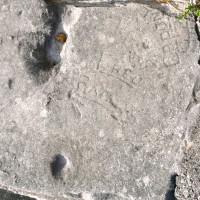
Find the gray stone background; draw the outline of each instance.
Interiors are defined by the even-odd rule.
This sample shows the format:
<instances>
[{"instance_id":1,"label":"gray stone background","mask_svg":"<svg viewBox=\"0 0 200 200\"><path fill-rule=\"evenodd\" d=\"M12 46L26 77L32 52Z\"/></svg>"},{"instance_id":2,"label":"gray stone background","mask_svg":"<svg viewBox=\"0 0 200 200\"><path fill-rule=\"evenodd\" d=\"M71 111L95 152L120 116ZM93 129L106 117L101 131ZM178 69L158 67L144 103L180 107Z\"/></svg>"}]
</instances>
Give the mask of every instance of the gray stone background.
<instances>
[{"instance_id":1,"label":"gray stone background","mask_svg":"<svg viewBox=\"0 0 200 200\"><path fill-rule=\"evenodd\" d=\"M132 3L115 7L81 7L65 6L58 4L46 3L41 0L2 0L0 4L0 61L1 65L0 84L0 189L0 195L2 199L22 198L51 199L117 200L130 199L166 199L200 199L198 178L199 162L198 151L199 115L199 91L200 87L199 68L199 43L195 27L195 21L191 18L181 21L177 21L177 13L168 5L167 10ZM65 33L68 37L66 43L60 43L55 36L59 33ZM13 192L28 197L16 196L12 197Z\"/></svg>"}]
</instances>

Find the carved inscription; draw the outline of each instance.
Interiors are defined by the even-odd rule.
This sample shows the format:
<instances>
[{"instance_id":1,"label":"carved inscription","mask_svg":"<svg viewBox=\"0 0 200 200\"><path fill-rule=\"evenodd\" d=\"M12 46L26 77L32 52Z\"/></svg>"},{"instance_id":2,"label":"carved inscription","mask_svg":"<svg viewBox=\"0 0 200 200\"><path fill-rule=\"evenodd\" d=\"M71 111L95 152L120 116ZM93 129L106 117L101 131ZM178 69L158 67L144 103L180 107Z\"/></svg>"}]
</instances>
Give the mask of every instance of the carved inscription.
<instances>
[{"instance_id":1,"label":"carved inscription","mask_svg":"<svg viewBox=\"0 0 200 200\"><path fill-rule=\"evenodd\" d=\"M175 19L164 15L160 12L144 7L144 12L135 13L132 21L124 20L129 22L128 31L119 29L119 34L113 22L108 20L109 24L113 24L112 30L116 32L107 32L102 25L100 33L94 36L94 40L99 42L99 51L96 51L93 60L91 56L94 52L88 48L87 41L84 49L78 50L85 53L80 55L80 59L77 63L78 75L71 79L74 86L73 91L78 101L85 99L96 104L108 110L113 118L131 123L135 123L135 116L143 112L147 112L147 108L143 102L147 99L152 99L152 109L159 109L158 104L164 97L161 95L167 95L165 90L156 91L165 83L168 71L168 69L180 68L182 62L182 57L188 52L194 52L197 47L192 47L192 41L190 38L194 31L188 21L183 25ZM89 59L86 64L85 60L86 56ZM91 49L96 49L96 46L91 46ZM105 46L101 51L101 44ZM117 42L114 46L112 41ZM130 94L128 98L124 96ZM84 42L85 34L82 39ZM140 108L144 106L144 110ZM138 105L135 103L139 101ZM91 45L93 44L91 39ZM68 74L74 74L70 72ZM179 36L184 34L184 36Z\"/></svg>"}]
</instances>

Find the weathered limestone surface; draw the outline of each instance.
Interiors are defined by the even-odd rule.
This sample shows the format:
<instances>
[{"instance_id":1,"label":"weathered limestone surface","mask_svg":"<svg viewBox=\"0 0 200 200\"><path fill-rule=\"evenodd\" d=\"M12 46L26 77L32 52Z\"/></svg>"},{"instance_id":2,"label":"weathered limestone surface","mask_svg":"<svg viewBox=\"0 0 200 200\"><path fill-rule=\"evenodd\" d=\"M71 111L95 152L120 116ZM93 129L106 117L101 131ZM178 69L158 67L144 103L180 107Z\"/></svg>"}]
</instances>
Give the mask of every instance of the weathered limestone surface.
<instances>
[{"instance_id":1,"label":"weathered limestone surface","mask_svg":"<svg viewBox=\"0 0 200 200\"><path fill-rule=\"evenodd\" d=\"M174 199L174 183L170 183L170 179L174 177L174 173L179 174L179 167L184 151L185 141L189 141L189 135L198 115L197 95L199 82L198 74L199 44L195 31L195 25L193 21L179 21L175 18L163 14L159 11L142 5L130 4L126 6L113 8L84 8L64 7L54 4L46 4L42 1L34 0L5 0L0 5L0 60L1 64L0 85L0 187L22 194L41 199L81 199L88 200L159 199ZM68 33L68 39L64 46L56 40L56 33Z\"/></svg>"}]
</instances>

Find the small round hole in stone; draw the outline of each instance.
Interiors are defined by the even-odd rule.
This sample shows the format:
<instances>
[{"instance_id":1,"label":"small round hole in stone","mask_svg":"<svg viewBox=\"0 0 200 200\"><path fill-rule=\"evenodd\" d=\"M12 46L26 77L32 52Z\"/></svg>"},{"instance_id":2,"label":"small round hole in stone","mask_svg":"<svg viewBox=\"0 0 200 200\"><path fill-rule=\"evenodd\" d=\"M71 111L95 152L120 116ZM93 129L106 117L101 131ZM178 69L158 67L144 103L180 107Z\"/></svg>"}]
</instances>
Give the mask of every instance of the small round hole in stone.
<instances>
[{"instance_id":1,"label":"small round hole in stone","mask_svg":"<svg viewBox=\"0 0 200 200\"><path fill-rule=\"evenodd\" d=\"M63 155L57 154L54 158L50 165L52 176L54 176L56 178L60 178L61 176L61 172L63 168L64 168L67 163L67 160Z\"/></svg>"}]
</instances>

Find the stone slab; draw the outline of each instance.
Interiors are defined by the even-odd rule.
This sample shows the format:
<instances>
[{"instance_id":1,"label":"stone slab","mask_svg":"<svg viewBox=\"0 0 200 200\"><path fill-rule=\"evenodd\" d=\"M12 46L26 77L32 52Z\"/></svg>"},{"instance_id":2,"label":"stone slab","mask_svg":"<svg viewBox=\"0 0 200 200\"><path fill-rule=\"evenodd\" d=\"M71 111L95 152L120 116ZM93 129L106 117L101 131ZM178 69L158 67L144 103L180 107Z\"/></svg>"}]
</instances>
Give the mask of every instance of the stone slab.
<instances>
[{"instance_id":1,"label":"stone slab","mask_svg":"<svg viewBox=\"0 0 200 200\"><path fill-rule=\"evenodd\" d=\"M179 164L183 155L183 147L198 113L197 105L193 103L193 88L198 86L197 75L199 71L198 61L199 57L199 46L193 21L180 21L161 12L143 5L130 4L126 6L113 8L75 8L71 6L64 7L59 5L46 4L42 1L34 0L15 1L7 0L0 4L0 36L1 40L0 57L2 69L0 76L0 153L0 187L40 199L73 199L96 200L108 199L112 200L135 199L161 199L174 198L174 186L170 188L170 180L174 173L179 173ZM56 39L56 35L61 32L68 35L67 42L63 45ZM192 105L188 111L188 105Z\"/></svg>"}]
</instances>

